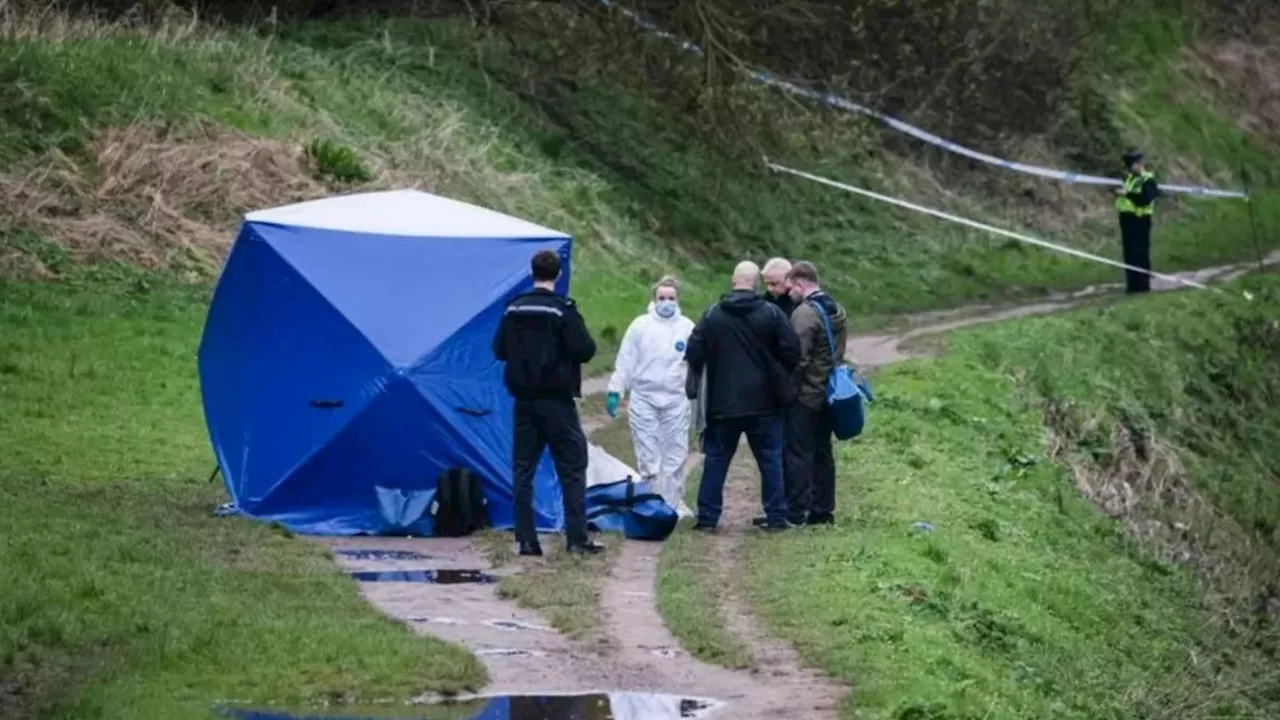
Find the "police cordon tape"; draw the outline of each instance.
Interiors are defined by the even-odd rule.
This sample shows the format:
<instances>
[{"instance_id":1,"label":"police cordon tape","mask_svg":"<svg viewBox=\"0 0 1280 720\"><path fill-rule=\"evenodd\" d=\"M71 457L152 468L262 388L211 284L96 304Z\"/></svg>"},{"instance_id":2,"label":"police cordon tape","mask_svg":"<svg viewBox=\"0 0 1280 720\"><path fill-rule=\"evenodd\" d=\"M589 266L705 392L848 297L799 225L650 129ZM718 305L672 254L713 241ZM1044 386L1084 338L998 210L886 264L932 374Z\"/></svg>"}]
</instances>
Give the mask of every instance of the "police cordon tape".
<instances>
[{"instance_id":1,"label":"police cordon tape","mask_svg":"<svg viewBox=\"0 0 1280 720\"><path fill-rule=\"evenodd\" d=\"M1038 246L1058 252L1117 267L1138 272L1179 284L1230 296L1226 291L1174 275L1167 275L1075 249L975 221L916 204L774 163L765 156L764 164L773 171L791 175L942 219ZM1253 295L1245 290L1241 295L1247 300L1253 300Z\"/></svg>"},{"instance_id":2,"label":"police cordon tape","mask_svg":"<svg viewBox=\"0 0 1280 720\"><path fill-rule=\"evenodd\" d=\"M1123 183L1118 179L1066 171L1007 160L974 150L950 141L898 119L831 93L824 93L802 87L766 72L743 68L744 75L759 83L777 88L789 94L818 101L835 108L876 119L891 128L946 151L980 162L1016 172L1073 184L1120 187ZM633 11L609 0L597 0L601 5L615 9L632 20L635 25L679 45L682 50L699 55L703 54L702 49L695 44L659 28L656 24ZM1249 200L1249 193L1236 190L1226 190L1197 186L1160 184L1161 191L1207 197L1240 199Z\"/></svg>"}]
</instances>

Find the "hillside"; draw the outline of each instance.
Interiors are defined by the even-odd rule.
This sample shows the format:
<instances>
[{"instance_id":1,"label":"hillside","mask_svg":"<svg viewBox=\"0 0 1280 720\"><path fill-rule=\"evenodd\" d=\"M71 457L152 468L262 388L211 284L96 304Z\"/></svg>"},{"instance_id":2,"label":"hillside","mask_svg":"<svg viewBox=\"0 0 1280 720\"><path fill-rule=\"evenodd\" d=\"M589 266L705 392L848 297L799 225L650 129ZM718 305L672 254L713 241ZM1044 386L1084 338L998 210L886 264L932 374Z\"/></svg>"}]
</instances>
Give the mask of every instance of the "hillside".
<instances>
[{"instance_id":1,"label":"hillside","mask_svg":"<svg viewBox=\"0 0 1280 720\"><path fill-rule=\"evenodd\" d=\"M666 270L684 277L699 304L721 291L723 274L738 258L781 254L818 260L827 280L863 318L1116 279L1114 270L916 216L763 169L761 157L1119 258L1109 190L1049 182L965 161L853 115L829 110L735 78L734 61L801 77L846 77L839 89L950 138L1005 157L1114 176L1116 155L1129 144L1142 145L1168 180L1235 188L1249 175L1257 227L1267 248L1278 245L1277 150L1275 103L1239 104L1271 87L1266 50L1190 2L1151 0L1140 22L1083 20L1055 5L1009 39L1006 30L1022 6L1007 0L990 16L955 16L964 3L941 2L900 18L872 2L852 27L893 27L883 45L954 22L974 22L971 32L937 34L935 52L851 57L850 72L837 73L829 54L859 38L833 37L834 48L793 39L829 19L788 15L775 3L740 18L723 7L724 38L701 60L595 3L490 3L471 14L447 2L395 19L343 18L257 26L211 25L173 8L116 20L92 20L4 0L0 72L0 155L6 163L3 273L21 277L56 275L63 262L127 260L199 281L215 272L242 211L360 188L413 185L478 202L572 232L578 240L574 291L607 344L643 305L636 291ZM1164 200L1154 249L1157 267L1173 270L1254 256L1252 228L1244 202L1176 196ZM683 3L654 3L653 17L697 38ZM931 87L922 79L952 55L952 74ZM952 99L951 82L967 90Z\"/></svg>"}]
</instances>

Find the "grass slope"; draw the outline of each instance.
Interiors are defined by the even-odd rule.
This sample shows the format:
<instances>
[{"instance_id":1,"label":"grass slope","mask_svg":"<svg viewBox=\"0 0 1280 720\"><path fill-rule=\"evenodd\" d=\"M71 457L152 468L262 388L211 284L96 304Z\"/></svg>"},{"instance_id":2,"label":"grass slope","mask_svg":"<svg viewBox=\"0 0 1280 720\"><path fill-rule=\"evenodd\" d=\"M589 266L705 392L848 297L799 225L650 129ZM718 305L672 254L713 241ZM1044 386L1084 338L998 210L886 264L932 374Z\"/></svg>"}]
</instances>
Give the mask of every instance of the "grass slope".
<instances>
[{"instance_id":1,"label":"grass slope","mask_svg":"<svg viewBox=\"0 0 1280 720\"><path fill-rule=\"evenodd\" d=\"M974 718L1256 718L1276 716L1278 679L1268 667L1277 642L1274 581L1278 564L1274 520L1280 502L1276 360L1280 281L1267 277L1248 281L1258 300L1189 293L964 332L953 336L944 357L886 368L877 379L877 401L866 437L839 450L839 527L750 540L747 577L759 610L775 633L796 642L806 660L854 686L841 717L955 720ZM1103 518L1072 482L1073 477L1091 497L1119 519ZM1161 561L1161 557L1183 560L1186 569ZM1072 473L1049 458L1069 460Z\"/></svg>"},{"instance_id":2,"label":"grass slope","mask_svg":"<svg viewBox=\"0 0 1280 720\"><path fill-rule=\"evenodd\" d=\"M276 152L311 150L301 168L323 182L306 187L307 194L413 184L491 206L570 232L577 238L574 291L603 346L602 367L628 320L644 307L644 287L663 272L676 272L686 283L686 305L700 309L723 289L728 268L743 255L761 261L773 253L814 259L824 271L824 281L869 325L877 316L1053 287L1073 287L1115 277L1111 269L971 232L791 178L769 175L757 162L760 152L797 166L1002 224L1023 227L1094 252L1119 256L1108 192L1067 189L994 170L964 168L928 152L900 151L900 139L859 119L816 109L753 86L724 89L736 113L729 133L715 109L679 95L700 72L662 42L583 9L534 3L506 9L489 29L458 17L314 23L259 33L174 24L136 31L90 25L53 35L16 24L0 42L0 157L21 167L44 168L53 149L79 163L69 187L101 188L104 149L93 142L105 128L155 121L163 123L162 144L190 144L188 127L200 118L275 143ZM1133 26L1120 23L1099 42L1136 51L1101 53L1087 76L1115 95L1104 109L1155 156L1158 170L1231 184L1242 157L1252 160L1255 185L1275 184L1276 149L1242 133L1203 83L1176 61L1180 49L1201 40L1182 11L1162 4ZM1169 198L1161 215L1154 259L1165 270L1251 256L1250 220L1243 203ZM195 184L143 178L133 197L156 187L180 214L212 226L211 238L230 238L238 214L264 203L295 200L281 188L239 198L183 197ZM104 254L60 209L36 228L85 257ZM1280 242L1280 201L1265 193L1253 203L1268 248ZM133 208L108 208L132 226L152 226L152 215L134 200ZM167 230L153 241L176 246L167 259L183 269L193 261ZM668 91L642 71L657 64L680 86ZM26 252L23 237L0 226L7 252ZM1155 56L1166 69L1152 75L1140 61ZM104 209L86 200L71 216ZM220 171L216 164L187 171L206 175Z\"/></svg>"},{"instance_id":3,"label":"grass slope","mask_svg":"<svg viewBox=\"0 0 1280 720\"><path fill-rule=\"evenodd\" d=\"M286 536L266 526L208 515L223 498L221 487L206 482L212 462L201 418L193 358L205 301L201 294L139 276L111 291L99 280L87 286L0 284L0 432L6 450L0 456L0 570L6 579L0 598L0 715L39 718L208 718L214 701L289 702L401 699L429 690L449 692L477 688L485 679L483 667L463 649L416 635L376 614L320 547Z\"/></svg>"}]
</instances>

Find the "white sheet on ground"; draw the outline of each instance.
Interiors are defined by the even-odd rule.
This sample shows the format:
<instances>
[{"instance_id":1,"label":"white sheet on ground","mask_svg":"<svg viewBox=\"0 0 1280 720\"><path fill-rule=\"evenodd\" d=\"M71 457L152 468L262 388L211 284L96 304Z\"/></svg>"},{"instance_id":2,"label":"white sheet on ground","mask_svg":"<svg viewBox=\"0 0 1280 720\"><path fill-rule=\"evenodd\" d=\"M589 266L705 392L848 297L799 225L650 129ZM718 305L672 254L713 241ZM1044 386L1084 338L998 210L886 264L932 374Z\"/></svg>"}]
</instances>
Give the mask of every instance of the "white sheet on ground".
<instances>
[{"instance_id":1,"label":"white sheet on ground","mask_svg":"<svg viewBox=\"0 0 1280 720\"><path fill-rule=\"evenodd\" d=\"M588 442L587 487L619 481L630 477L635 480L639 479L638 472L613 456L598 445Z\"/></svg>"},{"instance_id":2,"label":"white sheet on ground","mask_svg":"<svg viewBox=\"0 0 1280 720\"><path fill-rule=\"evenodd\" d=\"M598 445L588 442L588 448L587 487L619 481L629 477L636 481L640 481L641 477L637 471L616 458ZM681 517L692 517L693 513L681 496L678 503L673 506ZM683 494L684 483L680 483L677 493ZM656 492L662 494L660 488L652 488ZM678 472L684 472L682 467Z\"/></svg>"},{"instance_id":3,"label":"white sheet on ground","mask_svg":"<svg viewBox=\"0 0 1280 720\"><path fill-rule=\"evenodd\" d=\"M677 720L685 716L681 714L681 703L679 697L638 693L619 692L610 694L610 709L614 720Z\"/></svg>"}]
</instances>

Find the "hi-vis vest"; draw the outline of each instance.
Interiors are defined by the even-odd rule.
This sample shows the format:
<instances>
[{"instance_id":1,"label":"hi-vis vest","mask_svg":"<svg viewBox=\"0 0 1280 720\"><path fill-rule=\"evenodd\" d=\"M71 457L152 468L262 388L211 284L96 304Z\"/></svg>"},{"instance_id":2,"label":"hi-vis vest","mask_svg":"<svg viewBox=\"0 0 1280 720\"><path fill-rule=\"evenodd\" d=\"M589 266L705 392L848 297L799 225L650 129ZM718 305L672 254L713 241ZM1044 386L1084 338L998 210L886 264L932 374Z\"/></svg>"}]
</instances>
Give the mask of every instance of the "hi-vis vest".
<instances>
[{"instance_id":1,"label":"hi-vis vest","mask_svg":"<svg viewBox=\"0 0 1280 720\"><path fill-rule=\"evenodd\" d=\"M1121 213L1127 213L1141 217L1152 216L1154 212L1154 201L1144 207L1136 206L1125 194L1116 198L1115 207ZM1145 171L1138 175L1129 174L1124 180L1123 187L1125 193L1139 193L1146 182L1154 177L1153 173Z\"/></svg>"}]
</instances>

